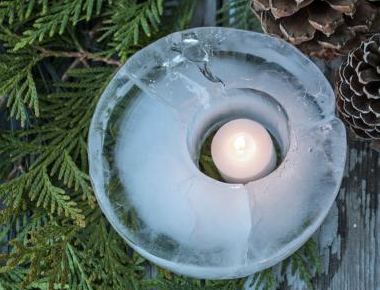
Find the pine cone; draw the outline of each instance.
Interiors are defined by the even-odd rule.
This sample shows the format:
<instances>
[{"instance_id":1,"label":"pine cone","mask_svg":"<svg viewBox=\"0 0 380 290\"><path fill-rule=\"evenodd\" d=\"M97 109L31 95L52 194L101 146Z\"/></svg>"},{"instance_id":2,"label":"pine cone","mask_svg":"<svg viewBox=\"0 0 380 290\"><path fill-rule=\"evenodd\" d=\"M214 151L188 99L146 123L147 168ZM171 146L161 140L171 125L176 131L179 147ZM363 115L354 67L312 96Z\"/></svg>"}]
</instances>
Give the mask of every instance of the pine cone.
<instances>
[{"instance_id":1,"label":"pine cone","mask_svg":"<svg viewBox=\"0 0 380 290\"><path fill-rule=\"evenodd\" d=\"M263 30L267 33L278 36L285 39L295 45L305 53L311 55L329 59L339 54L346 54L351 48L355 47L371 33L380 32L380 0L272 0L252 0L251 7L254 14L260 19Z\"/></svg>"},{"instance_id":2,"label":"pine cone","mask_svg":"<svg viewBox=\"0 0 380 290\"><path fill-rule=\"evenodd\" d=\"M336 84L337 100L337 107L341 117L354 133L358 137L362 139L377 140L374 144L379 144L380 136L380 34L375 34L370 38L361 43L361 45L349 53L346 59L342 64L339 70L339 78Z\"/></svg>"}]
</instances>

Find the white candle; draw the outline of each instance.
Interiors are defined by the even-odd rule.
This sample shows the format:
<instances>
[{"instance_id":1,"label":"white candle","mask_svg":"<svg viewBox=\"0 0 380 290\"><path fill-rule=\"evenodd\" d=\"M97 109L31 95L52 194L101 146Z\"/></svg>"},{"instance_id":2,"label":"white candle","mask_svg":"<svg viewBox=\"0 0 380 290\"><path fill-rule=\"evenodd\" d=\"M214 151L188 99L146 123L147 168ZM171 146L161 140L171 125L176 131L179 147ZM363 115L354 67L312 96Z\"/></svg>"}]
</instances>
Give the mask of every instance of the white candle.
<instances>
[{"instance_id":1,"label":"white candle","mask_svg":"<svg viewBox=\"0 0 380 290\"><path fill-rule=\"evenodd\" d=\"M250 181L258 179L267 175L275 169L277 159L275 150L272 139L267 130L260 123L247 119L236 119L225 124L218 130L212 141L211 148L211 152L213 160L219 172L226 181L232 183L246 183Z\"/></svg>"}]
</instances>

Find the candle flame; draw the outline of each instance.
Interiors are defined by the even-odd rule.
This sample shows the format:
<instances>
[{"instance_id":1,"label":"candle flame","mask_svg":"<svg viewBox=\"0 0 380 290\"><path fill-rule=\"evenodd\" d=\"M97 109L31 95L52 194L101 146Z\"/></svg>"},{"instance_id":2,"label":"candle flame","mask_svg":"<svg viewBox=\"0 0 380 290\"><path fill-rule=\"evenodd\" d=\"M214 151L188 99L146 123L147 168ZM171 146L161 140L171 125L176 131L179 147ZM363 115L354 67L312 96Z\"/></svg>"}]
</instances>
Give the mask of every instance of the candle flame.
<instances>
[{"instance_id":1,"label":"candle flame","mask_svg":"<svg viewBox=\"0 0 380 290\"><path fill-rule=\"evenodd\" d=\"M252 157L255 153L256 149L256 145L253 138L250 136L245 135L247 134L238 134L238 135L234 137L231 144L232 154L237 160L246 161L252 158Z\"/></svg>"},{"instance_id":2,"label":"candle flame","mask_svg":"<svg viewBox=\"0 0 380 290\"><path fill-rule=\"evenodd\" d=\"M234 145L233 145L236 150L240 153L244 153L244 152L246 149L246 141L244 137L245 136L238 136L234 141Z\"/></svg>"}]
</instances>

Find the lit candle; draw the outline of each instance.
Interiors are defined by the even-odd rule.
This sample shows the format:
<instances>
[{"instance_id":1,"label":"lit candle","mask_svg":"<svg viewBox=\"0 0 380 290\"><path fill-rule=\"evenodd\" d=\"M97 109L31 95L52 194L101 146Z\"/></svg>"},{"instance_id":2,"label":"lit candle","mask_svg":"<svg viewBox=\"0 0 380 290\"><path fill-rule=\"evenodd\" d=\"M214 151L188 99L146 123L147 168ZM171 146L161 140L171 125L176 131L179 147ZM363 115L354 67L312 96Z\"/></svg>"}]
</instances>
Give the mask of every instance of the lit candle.
<instances>
[{"instance_id":1,"label":"lit candle","mask_svg":"<svg viewBox=\"0 0 380 290\"><path fill-rule=\"evenodd\" d=\"M277 160L276 154L272 139L267 130L260 123L247 119L236 119L225 124L218 130L212 141L211 148L212 157L215 164L222 177L228 182L233 183L246 183L250 181L258 179L267 175L275 168Z\"/></svg>"}]
</instances>

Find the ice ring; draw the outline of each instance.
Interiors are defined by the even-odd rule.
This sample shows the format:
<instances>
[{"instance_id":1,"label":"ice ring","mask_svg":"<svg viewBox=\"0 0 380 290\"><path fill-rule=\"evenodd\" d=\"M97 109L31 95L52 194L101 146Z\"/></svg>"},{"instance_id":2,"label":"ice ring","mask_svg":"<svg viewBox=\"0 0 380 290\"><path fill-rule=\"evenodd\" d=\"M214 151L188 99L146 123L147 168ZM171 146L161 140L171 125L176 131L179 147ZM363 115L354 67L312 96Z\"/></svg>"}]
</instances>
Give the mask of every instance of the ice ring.
<instances>
[{"instance_id":1,"label":"ice ring","mask_svg":"<svg viewBox=\"0 0 380 290\"><path fill-rule=\"evenodd\" d=\"M114 228L138 253L157 264L178 273L200 278L232 278L245 276L277 263L297 250L319 227L333 203L340 188L346 157L346 133L341 121L335 117L334 94L327 80L314 64L296 49L282 40L258 33L225 28L197 28L169 35L157 41L133 55L115 75L100 99L93 118L89 135L90 175L99 205ZM212 130L229 120L243 117L261 122L277 140L284 158L277 169L267 176L244 185L219 182L201 173L198 164L201 144Z\"/></svg>"}]
</instances>

